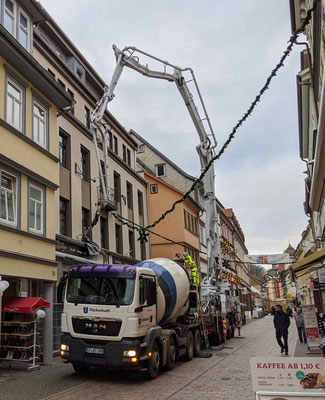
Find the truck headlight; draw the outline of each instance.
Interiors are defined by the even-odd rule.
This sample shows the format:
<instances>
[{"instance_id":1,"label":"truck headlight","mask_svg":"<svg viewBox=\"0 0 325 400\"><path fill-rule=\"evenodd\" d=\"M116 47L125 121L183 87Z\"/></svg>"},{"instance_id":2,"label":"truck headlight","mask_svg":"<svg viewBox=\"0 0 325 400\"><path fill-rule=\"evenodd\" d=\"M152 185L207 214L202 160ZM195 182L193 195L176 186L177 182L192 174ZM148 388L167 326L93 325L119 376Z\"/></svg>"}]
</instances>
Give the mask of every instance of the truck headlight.
<instances>
[{"instance_id":1,"label":"truck headlight","mask_svg":"<svg viewBox=\"0 0 325 400\"><path fill-rule=\"evenodd\" d=\"M61 351L69 351L69 346L64 344L61 344Z\"/></svg>"},{"instance_id":2,"label":"truck headlight","mask_svg":"<svg viewBox=\"0 0 325 400\"><path fill-rule=\"evenodd\" d=\"M126 357L135 357L136 355L136 351L134 350L127 350L123 352L123 356Z\"/></svg>"}]
</instances>

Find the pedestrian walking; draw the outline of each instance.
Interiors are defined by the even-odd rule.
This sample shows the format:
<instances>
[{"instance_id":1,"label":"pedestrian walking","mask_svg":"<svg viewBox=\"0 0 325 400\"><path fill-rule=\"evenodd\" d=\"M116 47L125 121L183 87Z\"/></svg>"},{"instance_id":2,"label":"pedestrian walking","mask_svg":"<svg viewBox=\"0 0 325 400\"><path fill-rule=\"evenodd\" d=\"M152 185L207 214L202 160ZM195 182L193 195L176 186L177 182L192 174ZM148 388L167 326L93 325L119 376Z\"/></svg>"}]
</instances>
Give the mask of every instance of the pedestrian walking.
<instances>
[{"instance_id":1,"label":"pedestrian walking","mask_svg":"<svg viewBox=\"0 0 325 400\"><path fill-rule=\"evenodd\" d=\"M307 343L307 339L306 334L304 323L304 319L301 308L300 307L296 307L296 312L294 316L298 332L300 343Z\"/></svg>"},{"instance_id":2,"label":"pedestrian walking","mask_svg":"<svg viewBox=\"0 0 325 400\"><path fill-rule=\"evenodd\" d=\"M288 314L284 312L281 305L276 305L276 311L274 317L274 326L276 330L276 338L278 343L281 348L281 353L285 352L285 355L288 355L288 328L290 324L290 320ZM283 337L283 341L282 343L282 339Z\"/></svg>"}]
</instances>

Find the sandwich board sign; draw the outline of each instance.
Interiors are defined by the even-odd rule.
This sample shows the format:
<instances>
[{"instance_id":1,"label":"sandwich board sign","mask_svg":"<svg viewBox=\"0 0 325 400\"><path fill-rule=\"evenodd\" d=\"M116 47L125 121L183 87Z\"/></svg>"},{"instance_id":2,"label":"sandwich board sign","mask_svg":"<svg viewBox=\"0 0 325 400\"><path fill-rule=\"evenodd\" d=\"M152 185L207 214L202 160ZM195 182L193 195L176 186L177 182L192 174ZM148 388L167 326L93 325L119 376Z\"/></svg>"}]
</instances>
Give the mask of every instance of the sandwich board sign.
<instances>
[{"instance_id":1,"label":"sandwich board sign","mask_svg":"<svg viewBox=\"0 0 325 400\"><path fill-rule=\"evenodd\" d=\"M261 400L306 400L316 398L325 400L325 358L293 357L252 357L250 360L251 373L253 389L256 394L256 399Z\"/></svg>"}]
</instances>

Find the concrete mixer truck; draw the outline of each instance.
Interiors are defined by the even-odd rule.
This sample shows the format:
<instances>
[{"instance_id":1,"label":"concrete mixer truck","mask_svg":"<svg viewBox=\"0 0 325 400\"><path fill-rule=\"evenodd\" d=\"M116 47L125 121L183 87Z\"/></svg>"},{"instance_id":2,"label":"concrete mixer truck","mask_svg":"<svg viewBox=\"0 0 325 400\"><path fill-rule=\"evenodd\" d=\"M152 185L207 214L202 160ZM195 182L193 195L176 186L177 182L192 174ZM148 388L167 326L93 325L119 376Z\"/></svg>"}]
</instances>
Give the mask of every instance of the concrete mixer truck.
<instances>
[{"instance_id":1,"label":"concrete mixer truck","mask_svg":"<svg viewBox=\"0 0 325 400\"><path fill-rule=\"evenodd\" d=\"M65 288L63 313L61 326L63 334L61 342L61 357L67 362L71 363L77 373L85 373L94 366L112 369L134 369L142 371L151 379L155 379L162 367L170 371L179 357L188 360L199 355L201 348L201 339L205 329L198 290L190 290L190 279L184 268L175 262L164 258L159 258L140 262L134 266L124 265L90 265L74 266L69 269Z\"/></svg>"}]
</instances>

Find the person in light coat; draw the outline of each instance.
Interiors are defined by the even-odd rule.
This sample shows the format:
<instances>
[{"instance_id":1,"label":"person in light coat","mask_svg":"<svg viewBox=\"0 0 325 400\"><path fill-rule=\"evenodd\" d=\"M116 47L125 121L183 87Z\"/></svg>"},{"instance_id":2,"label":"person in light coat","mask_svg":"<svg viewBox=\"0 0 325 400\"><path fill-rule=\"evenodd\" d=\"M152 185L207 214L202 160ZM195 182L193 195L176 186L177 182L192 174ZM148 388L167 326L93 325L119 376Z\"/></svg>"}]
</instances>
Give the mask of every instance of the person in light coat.
<instances>
[{"instance_id":1,"label":"person in light coat","mask_svg":"<svg viewBox=\"0 0 325 400\"><path fill-rule=\"evenodd\" d=\"M307 339L306 334L304 323L304 319L301 308L297 306L296 311L296 312L294 316L297 328L300 341L300 343L307 343Z\"/></svg>"}]
</instances>

